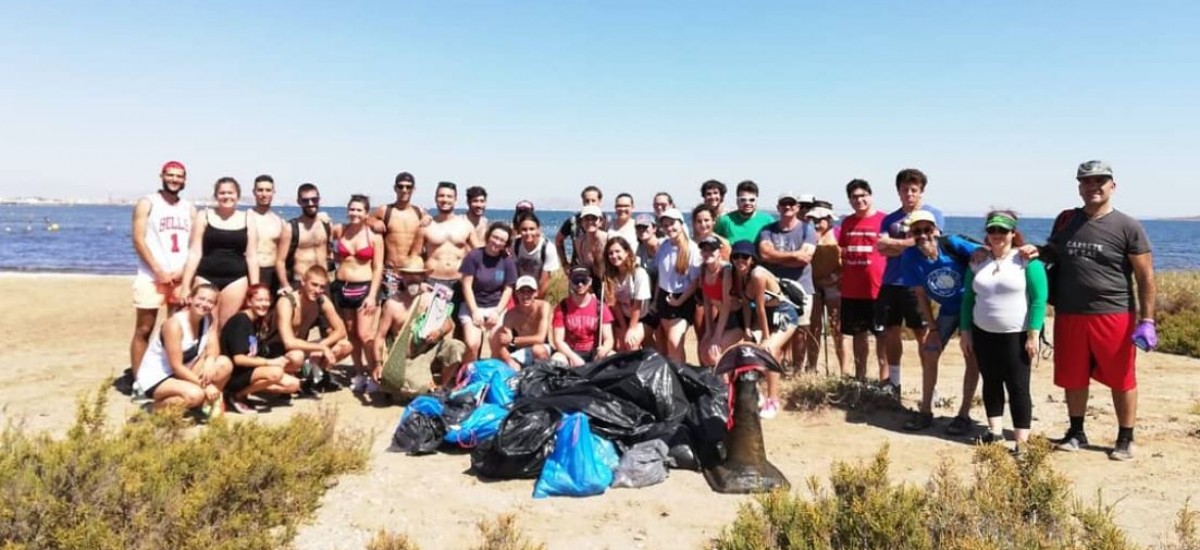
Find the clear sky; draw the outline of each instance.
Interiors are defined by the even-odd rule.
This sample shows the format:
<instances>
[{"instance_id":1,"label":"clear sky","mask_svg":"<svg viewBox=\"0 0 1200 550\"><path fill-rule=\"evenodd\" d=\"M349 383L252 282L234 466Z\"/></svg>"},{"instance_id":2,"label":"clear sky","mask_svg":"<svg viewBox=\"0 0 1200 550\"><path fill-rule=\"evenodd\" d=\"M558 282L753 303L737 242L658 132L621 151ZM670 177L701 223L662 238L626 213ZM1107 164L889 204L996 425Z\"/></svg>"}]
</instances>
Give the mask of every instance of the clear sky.
<instances>
[{"instance_id":1,"label":"clear sky","mask_svg":"<svg viewBox=\"0 0 1200 550\"><path fill-rule=\"evenodd\" d=\"M272 173L289 199L297 183L314 181L332 201L363 191L377 202L392 199L391 181L401 169L417 175L419 202L430 205L435 181L487 186L493 207L507 208L523 197L543 207L576 207L581 186L599 183L609 199L619 191L633 192L639 209L648 209L653 190L670 190L682 206L696 202L701 181L755 179L768 197L787 189L829 197L845 212L844 183L856 176L873 182L880 207L895 207L894 173L916 166L930 174L929 201L950 213L979 214L990 206L1008 206L1029 214L1049 214L1078 202L1073 179L1076 164L1094 157L1111 161L1116 172L1118 207L1141 216L1200 215L1197 164L1200 123L1200 5L1194 2L727 2L578 1L528 2L480 2L2 2L0 11L0 196L133 197L155 189L160 163L175 158L189 165L189 197L208 196L215 178L229 174L248 184L257 173Z\"/></svg>"}]
</instances>

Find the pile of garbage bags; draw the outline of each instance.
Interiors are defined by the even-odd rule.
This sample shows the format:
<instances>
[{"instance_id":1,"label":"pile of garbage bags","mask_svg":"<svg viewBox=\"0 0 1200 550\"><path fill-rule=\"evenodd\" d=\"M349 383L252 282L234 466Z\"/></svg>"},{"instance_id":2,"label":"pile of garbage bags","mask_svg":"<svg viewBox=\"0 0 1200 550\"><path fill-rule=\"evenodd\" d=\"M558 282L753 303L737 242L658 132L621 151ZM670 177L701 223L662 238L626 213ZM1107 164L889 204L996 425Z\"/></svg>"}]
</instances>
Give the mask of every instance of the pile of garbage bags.
<instances>
[{"instance_id":1,"label":"pile of garbage bags","mask_svg":"<svg viewBox=\"0 0 1200 550\"><path fill-rule=\"evenodd\" d=\"M725 382L711 372L669 361L651 349L617 354L576 369L548 363L534 365L517 372L500 360L481 360L464 366L454 391L419 396L406 407L394 435L391 450L416 455L452 448L471 448L472 473L487 479L537 479L534 497L558 495L584 496L602 493L610 486L640 487L662 482L669 468L697 470L719 463L723 456L722 448L728 415L728 392Z\"/></svg>"}]
</instances>

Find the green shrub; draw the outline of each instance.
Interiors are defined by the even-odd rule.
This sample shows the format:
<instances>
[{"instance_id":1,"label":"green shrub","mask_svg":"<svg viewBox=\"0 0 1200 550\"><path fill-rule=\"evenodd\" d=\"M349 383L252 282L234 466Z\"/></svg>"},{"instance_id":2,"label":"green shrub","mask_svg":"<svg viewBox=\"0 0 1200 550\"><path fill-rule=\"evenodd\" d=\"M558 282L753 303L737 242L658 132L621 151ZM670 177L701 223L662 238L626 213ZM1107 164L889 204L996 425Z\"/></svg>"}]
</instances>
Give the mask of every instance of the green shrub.
<instances>
[{"instance_id":1,"label":"green shrub","mask_svg":"<svg viewBox=\"0 0 1200 550\"><path fill-rule=\"evenodd\" d=\"M544 299L552 305L557 305L567 294L567 278L562 271L555 271L550 276L547 283L547 290Z\"/></svg>"},{"instance_id":2,"label":"green shrub","mask_svg":"<svg viewBox=\"0 0 1200 550\"><path fill-rule=\"evenodd\" d=\"M368 458L364 434L345 434L334 430L335 416L330 410L316 415L297 415L281 426L269 426L256 422L228 422L218 419L206 427L193 429L176 414L141 414L116 431L105 426L106 392L101 388L90 404L81 399L73 427L61 441L43 434L31 435L10 424L0 436L0 541L19 548L150 549L273 548L293 538L298 523L310 514L335 476L363 468Z\"/></svg>"},{"instance_id":3,"label":"green shrub","mask_svg":"<svg viewBox=\"0 0 1200 550\"><path fill-rule=\"evenodd\" d=\"M1158 351L1195 357L1200 357L1200 272L1163 272L1156 275L1156 320L1159 339Z\"/></svg>"},{"instance_id":4,"label":"green shrub","mask_svg":"<svg viewBox=\"0 0 1200 550\"><path fill-rule=\"evenodd\" d=\"M1132 548L1122 532L1112 522L1111 509L1101 503L1087 508L1072 498L1067 481L1046 464L1050 445L1043 439L1031 442L1025 455L1016 460L1000 445L979 446L974 458L974 480L968 484L959 473L961 467L943 460L924 488L905 484L895 485L888 480L888 453L886 445L870 461L860 464L834 463L828 488L815 478L808 481L810 499L782 491L760 496L742 507L733 523L711 545L717 549L823 549L900 547L913 549L1056 548Z\"/></svg>"}]
</instances>

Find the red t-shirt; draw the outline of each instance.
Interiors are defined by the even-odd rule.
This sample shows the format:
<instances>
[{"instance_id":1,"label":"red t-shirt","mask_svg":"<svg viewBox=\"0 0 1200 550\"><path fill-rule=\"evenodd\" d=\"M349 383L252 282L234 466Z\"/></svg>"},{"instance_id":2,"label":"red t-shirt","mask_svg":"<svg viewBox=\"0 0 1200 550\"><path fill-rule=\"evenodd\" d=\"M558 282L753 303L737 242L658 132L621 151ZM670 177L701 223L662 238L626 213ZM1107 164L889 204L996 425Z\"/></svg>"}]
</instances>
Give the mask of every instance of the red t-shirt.
<instances>
[{"instance_id":1,"label":"red t-shirt","mask_svg":"<svg viewBox=\"0 0 1200 550\"><path fill-rule=\"evenodd\" d=\"M576 306L573 300L567 297L555 309L552 324L553 328L564 328L564 339L568 346L577 353L585 353L593 351L596 347L600 321L596 298L589 294L583 304ZM599 308L602 312L602 322L610 325L613 321L612 312L607 305Z\"/></svg>"},{"instance_id":2,"label":"red t-shirt","mask_svg":"<svg viewBox=\"0 0 1200 550\"><path fill-rule=\"evenodd\" d=\"M843 219L837 245L841 248L842 264L841 292L843 297L854 299L874 299L878 297L886 264L886 258L876 248L885 214L877 211L875 214L861 218L852 214Z\"/></svg>"}]
</instances>

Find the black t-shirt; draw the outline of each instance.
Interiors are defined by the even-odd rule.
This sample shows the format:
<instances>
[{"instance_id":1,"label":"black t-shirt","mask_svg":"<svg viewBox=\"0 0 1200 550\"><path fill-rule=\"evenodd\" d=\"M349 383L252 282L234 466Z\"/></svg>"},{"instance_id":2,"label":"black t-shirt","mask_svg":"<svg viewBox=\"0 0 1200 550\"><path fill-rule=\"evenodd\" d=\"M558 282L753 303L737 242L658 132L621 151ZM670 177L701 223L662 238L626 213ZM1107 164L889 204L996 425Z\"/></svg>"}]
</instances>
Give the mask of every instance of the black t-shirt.
<instances>
[{"instance_id":1,"label":"black t-shirt","mask_svg":"<svg viewBox=\"0 0 1200 550\"><path fill-rule=\"evenodd\" d=\"M222 328L220 336L220 345L222 354L231 358L240 354L255 357L258 353L259 344L254 324L244 312L239 312L229 319Z\"/></svg>"}]
</instances>

